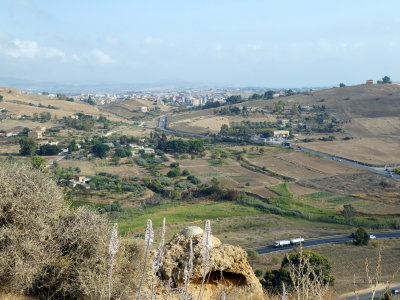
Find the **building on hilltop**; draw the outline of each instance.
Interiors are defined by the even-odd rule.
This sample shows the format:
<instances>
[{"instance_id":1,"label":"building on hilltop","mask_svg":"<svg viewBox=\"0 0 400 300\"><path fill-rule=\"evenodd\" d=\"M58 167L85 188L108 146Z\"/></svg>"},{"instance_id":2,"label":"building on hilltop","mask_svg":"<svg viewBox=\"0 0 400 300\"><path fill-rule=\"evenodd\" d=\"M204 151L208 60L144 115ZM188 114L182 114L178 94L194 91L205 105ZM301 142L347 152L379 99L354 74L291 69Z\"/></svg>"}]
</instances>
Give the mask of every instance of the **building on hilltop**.
<instances>
[{"instance_id":1,"label":"building on hilltop","mask_svg":"<svg viewBox=\"0 0 400 300\"><path fill-rule=\"evenodd\" d=\"M375 84L374 83L374 81L372 80L366 80L366 84L369 85Z\"/></svg>"}]
</instances>

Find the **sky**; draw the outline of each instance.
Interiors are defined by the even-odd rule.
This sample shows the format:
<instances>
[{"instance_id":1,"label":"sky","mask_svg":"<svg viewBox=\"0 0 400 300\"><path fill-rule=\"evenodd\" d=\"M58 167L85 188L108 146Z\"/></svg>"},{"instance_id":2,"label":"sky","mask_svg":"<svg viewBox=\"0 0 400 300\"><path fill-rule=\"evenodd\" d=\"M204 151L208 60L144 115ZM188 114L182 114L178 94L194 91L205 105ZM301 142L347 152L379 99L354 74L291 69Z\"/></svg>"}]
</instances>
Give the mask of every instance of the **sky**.
<instances>
[{"instance_id":1,"label":"sky","mask_svg":"<svg viewBox=\"0 0 400 300\"><path fill-rule=\"evenodd\" d=\"M400 80L400 1L352 0L302 0L257 0L167 0L0 0L0 78L17 78L38 81L80 83L125 83L186 82L190 83L239 86L283 87L327 86L337 85L341 82L348 84L359 84L368 79L379 79L388 74L393 81Z\"/></svg>"}]
</instances>

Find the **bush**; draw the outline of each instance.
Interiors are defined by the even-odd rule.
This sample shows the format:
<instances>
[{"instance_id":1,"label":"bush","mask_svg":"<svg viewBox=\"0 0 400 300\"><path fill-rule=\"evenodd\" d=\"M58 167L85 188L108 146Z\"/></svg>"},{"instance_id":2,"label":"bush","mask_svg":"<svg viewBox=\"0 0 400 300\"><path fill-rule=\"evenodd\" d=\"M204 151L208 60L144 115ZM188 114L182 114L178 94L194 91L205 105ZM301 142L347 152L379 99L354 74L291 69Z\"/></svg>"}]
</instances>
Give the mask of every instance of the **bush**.
<instances>
[{"instance_id":1,"label":"bush","mask_svg":"<svg viewBox=\"0 0 400 300\"><path fill-rule=\"evenodd\" d=\"M2 163L0 167L0 264L0 280L3 286L8 286L12 291L22 293L28 291L32 286L37 275L42 273L47 266L55 262L57 254L49 249L55 249L56 245L52 237L52 224L57 220L59 212L64 205L62 193L52 180L40 171L31 169L27 166L14 163L10 164Z\"/></svg>"},{"instance_id":2,"label":"bush","mask_svg":"<svg viewBox=\"0 0 400 300\"><path fill-rule=\"evenodd\" d=\"M354 236L354 244L357 245L366 245L368 244L370 239L370 235L362 228L358 228L355 233Z\"/></svg>"},{"instance_id":3,"label":"bush","mask_svg":"<svg viewBox=\"0 0 400 300\"><path fill-rule=\"evenodd\" d=\"M111 229L110 225L106 219L92 211L82 207L74 211L68 210L65 205L61 191L47 175L23 165L10 163L0 165L0 277L2 288L15 293L31 295L38 299L70 299L105 299L108 294L109 259L108 252ZM127 299L137 290L138 272L143 256L143 243L136 240L128 239L120 241L120 247L117 254L113 275L113 282L112 299ZM116 208L119 204L113 203L110 208Z\"/></svg>"},{"instance_id":4,"label":"bush","mask_svg":"<svg viewBox=\"0 0 400 300\"><path fill-rule=\"evenodd\" d=\"M188 177L187 175L187 179L193 184L199 184L201 183L200 179L193 175L189 175Z\"/></svg>"},{"instance_id":5,"label":"bush","mask_svg":"<svg viewBox=\"0 0 400 300\"><path fill-rule=\"evenodd\" d=\"M24 137L19 140L19 142L20 148L19 153L24 156L32 156L36 151L37 144L35 140L31 138Z\"/></svg>"},{"instance_id":6,"label":"bush","mask_svg":"<svg viewBox=\"0 0 400 300\"><path fill-rule=\"evenodd\" d=\"M115 157L123 158L125 157L129 157L133 154L132 153L129 149L123 148L119 148L115 150Z\"/></svg>"},{"instance_id":7,"label":"bush","mask_svg":"<svg viewBox=\"0 0 400 300\"><path fill-rule=\"evenodd\" d=\"M179 168L175 168L175 169L170 170L167 174L168 177L179 177L181 173Z\"/></svg>"},{"instance_id":8,"label":"bush","mask_svg":"<svg viewBox=\"0 0 400 300\"><path fill-rule=\"evenodd\" d=\"M95 144L92 148L92 152L98 157L100 158L104 158L108 155L107 154L110 149L111 148L107 145L101 143L97 143L99 144Z\"/></svg>"},{"instance_id":9,"label":"bush","mask_svg":"<svg viewBox=\"0 0 400 300\"><path fill-rule=\"evenodd\" d=\"M257 277L261 277L263 275L263 271L259 269L256 269L254 272L254 273L256 276Z\"/></svg>"}]
</instances>

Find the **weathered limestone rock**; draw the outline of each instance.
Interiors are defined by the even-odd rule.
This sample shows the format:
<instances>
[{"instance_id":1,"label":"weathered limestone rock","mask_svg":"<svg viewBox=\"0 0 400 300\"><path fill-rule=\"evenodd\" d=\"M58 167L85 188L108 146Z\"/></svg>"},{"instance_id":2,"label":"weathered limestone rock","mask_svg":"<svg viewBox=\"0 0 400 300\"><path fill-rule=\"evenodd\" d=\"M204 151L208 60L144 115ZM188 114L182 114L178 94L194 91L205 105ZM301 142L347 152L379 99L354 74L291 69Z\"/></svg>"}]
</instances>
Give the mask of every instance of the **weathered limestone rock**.
<instances>
[{"instance_id":1,"label":"weathered limestone rock","mask_svg":"<svg viewBox=\"0 0 400 300\"><path fill-rule=\"evenodd\" d=\"M259 281L254 274L252 269L247 260L247 253L240 247L227 244L222 244L218 238L212 236L212 247L211 254L212 266L207 276L209 276L207 286L210 291L211 286L242 287L250 291L249 299L257 299L262 298L263 293L261 285ZM164 261L159 273L162 280L167 280L172 279L175 286L182 286L184 279L184 269L188 264L189 258L190 240L192 240L193 246L193 271L190 283L193 287L201 283L203 275L203 260L201 254L203 235L203 230L199 227L195 226L191 226L179 233L175 234L171 241L165 245Z\"/></svg>"}]
</instances>

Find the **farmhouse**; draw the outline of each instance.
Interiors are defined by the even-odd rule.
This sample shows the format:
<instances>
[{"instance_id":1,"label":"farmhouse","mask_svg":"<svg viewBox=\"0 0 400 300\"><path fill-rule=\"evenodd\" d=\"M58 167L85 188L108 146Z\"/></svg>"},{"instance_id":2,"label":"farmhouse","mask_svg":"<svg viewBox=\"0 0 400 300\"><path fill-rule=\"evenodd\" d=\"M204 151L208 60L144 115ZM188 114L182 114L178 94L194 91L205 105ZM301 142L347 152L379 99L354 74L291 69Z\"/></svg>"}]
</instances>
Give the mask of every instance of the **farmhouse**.
<instances>
[{"instance_id":1,"label":"farmhouse","mask_svg":"<svg viewBox=\"0 0 400 300\"><path fill-rule=\"evenodd\" d=\"M290 133L289 131L285 130L274 130L273 132L273 136L277 138L285 138L289 137Z\"/></svg>"},{"instance_id":2,"label":"farmhouse","mask_svg":"<svg viewBox=\"0 0 400 300\"><path fill-rule=\"evenodd\" d=\"M80 187L78 188L85 189L90 189L90 186L86 183L91 180L89 179L91 178L86 178L85 176L74 176L74 178L69 180L68 182L68 186L71 188Z\"/></svg>"}]
</instances>

